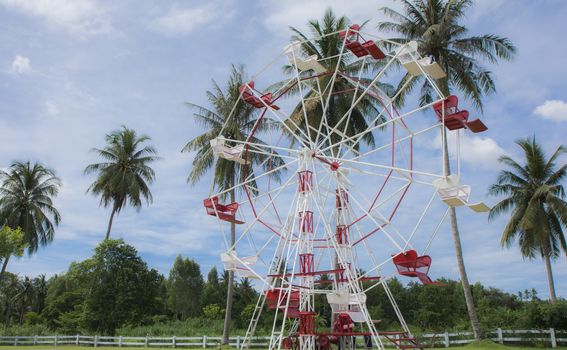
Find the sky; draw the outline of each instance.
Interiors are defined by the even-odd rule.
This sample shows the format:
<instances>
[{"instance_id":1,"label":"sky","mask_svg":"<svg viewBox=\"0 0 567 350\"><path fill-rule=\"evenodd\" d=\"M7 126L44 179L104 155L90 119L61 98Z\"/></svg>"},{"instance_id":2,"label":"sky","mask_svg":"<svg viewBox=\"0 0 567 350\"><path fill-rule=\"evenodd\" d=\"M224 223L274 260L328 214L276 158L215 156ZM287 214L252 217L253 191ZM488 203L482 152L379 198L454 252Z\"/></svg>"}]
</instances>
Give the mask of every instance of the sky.
<instances>
[{"instance_id":1,"label":"sky","mask_svg":"<svg viewBox=\"0 0 567 350\"><path fill-rule=\"evenodd\" d=\"M213 265L220 266L218 255L224 248L216 225L203 214L202 199L208 195L210 176L205 176L200 186L190 187L185 181L194 155L180 152L184 144L202 131L193 121L192 112L184 102L208 106L205 91L211 88L211 79L223 84L233 63L244 63L250 72L257 72L289 43L290 25L304 30L307 20L320 18L327 7L357 23L369 20L368 31L377 31L374 26L383 16L378 9L384 6L400 6L391 1L289 0L244 1L228 0L192 1L0 0L0 134L4 144L0 149L0 167L6 168L15 160L39 161L54 169L64 184L55 202L63 218L53 242L33 255L11 261L8 270L23 276L50 275L65 272L70 262L86 259L103 237L110 212L86 191L93 178L82 174L85 166L98 160L90 149L104 146L104 135L124 125L150 136L162 159L154 164L157 178L152 187L154 203L139 212L127 208L115 218L112 235L134 245L151 267L167 274L176 256L180 254L198 260L205 274ZM558 0L478 0L464 20L472 35L489 32L510 38L519 50L513 62L487 66L494 72L498 92L486 98L483 119L490 128L485 134L464 137L462 141L463 170L476 198L493 205L497 199L486 196L486 189L496 178L499 168L497 160L500 155L522 156L514 141L535 135L548 154L564 141L567 128L567 87L561 78L567 74L564 58L567 54L562 28L567 11L567 2ZM523 261L516 247L501 249L499 239L506 217L488 223L486 216L458 210L465 258L470 280L512 292L534 287L543 299L549 296L543 261ZM458 274L448 226L444 225L431 251L436 265L433 277L443 276L458 279ZM567 265L563 256L553 264L558 296L567 297ZM272 82L280 79L272 72Z\"/></svg>"}]
</instances>

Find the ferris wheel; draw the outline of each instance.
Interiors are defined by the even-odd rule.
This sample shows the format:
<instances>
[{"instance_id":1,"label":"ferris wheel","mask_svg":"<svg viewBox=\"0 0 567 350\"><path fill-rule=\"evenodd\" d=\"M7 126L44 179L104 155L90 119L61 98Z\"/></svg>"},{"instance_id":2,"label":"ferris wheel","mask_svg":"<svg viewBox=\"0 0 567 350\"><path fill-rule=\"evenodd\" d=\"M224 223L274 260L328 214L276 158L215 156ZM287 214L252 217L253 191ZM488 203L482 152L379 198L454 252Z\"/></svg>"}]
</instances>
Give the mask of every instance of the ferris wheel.
<instances>
[{"instance_id":1,"label":"ferris wheel","mask_svg":"<svg viewBox=\"0 0 567 350\"><path fill-rule=\"evenodd\" d=\"M460 132L483 132L487 127L478 119L470 120L467 110L459 110L457 96L444 96L434 81L445 76L443 68L430 57L420 57L416 42L400 44L362 31L360 26L352 25L347 30L291 43L268 65L241 87L239 104L249 104L258 109L259 116L248 134L241 140L225 137L224 130L210 144L215 156L238 163L238 182L232 188L214 191L203 201L207 214L218 220L223 234L228 231L227 221L238 226L234 243L225 238L226 251L220 255L224 268L241 276L256 279L261 292L242 347L248 346L263 311L272 309L273 317L269 349L328 349L335 343L341 349L354 348L355 337L363 337L367 347L384 348L383 342L389 340L400 348L420 348L409 329L388 286L388 279L399 275L419 280L424 284L435 284L428 274L433 260L427 253L450 207L465 206L479 213L490 209L482 202L469 203L471 188L460 183ZM386 89L386 72L391 65L403 65L411 79L421 76L429 81L435 100L424 106L400 110L392 102L398 98ZM383 288L397 315L401 328L400 332L383 332L366 307L366 292L377 287ZM307 56L305 46L331 35L339 40L340 52L332 57ZM320 307L315 300L329 303L334 318L328 330L318 327L315 317ZM288 65L288 73L282 83L274 85L268 72L270 67L279 67ZM230 204L221 201L232 189L238 196ZM430 147L435 142L448 145L448 156L438 147ZM279 131L265 134L264 142L259 142L257 136L266 129ZM455 175L447 175L451 163L457 167ZM265 94L259 86L277 86ZM426 149L426 155L417 157L418 150Z\"/></svg>"}]
</instances>

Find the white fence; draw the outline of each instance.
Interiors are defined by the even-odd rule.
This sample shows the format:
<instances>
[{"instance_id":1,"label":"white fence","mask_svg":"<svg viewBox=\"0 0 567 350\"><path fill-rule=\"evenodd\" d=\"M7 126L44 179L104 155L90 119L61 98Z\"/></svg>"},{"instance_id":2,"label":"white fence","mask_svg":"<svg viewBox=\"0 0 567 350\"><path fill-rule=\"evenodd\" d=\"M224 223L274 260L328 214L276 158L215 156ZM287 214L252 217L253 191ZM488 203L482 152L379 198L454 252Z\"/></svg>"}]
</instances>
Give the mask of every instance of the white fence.
<instances>
[{"instance_id":1,"label":"white fence","mask_svg":"<svg viewBox=\"0 0 567 350\"><path fill-rule=\"evenodd\" d=\"M5 345L17 346L44 345L60 346L65 345L88 346L96 347L101 346L134 347L163 347L210 348L220 345L221 337L202 336L198 337L154 337L94 336L77 335L73 336L57 336L0 336L0 346ZM567 346L567 331L560 331L552 329L544 330L506 330L498 329L495 331L487 332L486 336L493 340L502 344L541 344L547 347ZM418 342L427 347L445 347L463 345L474 341L472 332L446 333L416 335ZM264 348L268 346L270 337L253 337L250 347ZM230 345L239 348L244 337L236 336L230 338ZM382 343L387 347L395 346L382 336ZM361 337L356 343L358 348L364 348L364 343Z\"/></svg>"}]
</instances>

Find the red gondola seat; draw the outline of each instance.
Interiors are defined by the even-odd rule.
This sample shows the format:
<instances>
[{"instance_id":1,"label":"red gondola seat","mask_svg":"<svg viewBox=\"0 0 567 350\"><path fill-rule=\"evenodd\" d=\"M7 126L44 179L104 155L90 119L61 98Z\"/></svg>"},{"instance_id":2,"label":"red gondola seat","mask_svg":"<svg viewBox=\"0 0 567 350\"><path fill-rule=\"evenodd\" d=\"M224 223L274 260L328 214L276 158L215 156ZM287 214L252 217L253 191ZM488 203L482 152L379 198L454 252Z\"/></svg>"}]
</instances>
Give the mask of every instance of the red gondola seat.
<instances>
[{"instance_id":1,"label":"red gondola seat","mask_svg":"<svg viewBox=\"0 0 567 350\"><path fill-rule=\"evenodd\" d=\"M385 55L376 44L373 40L368 40L361 43L362 37L359 32L361 26L354 24L346 30L339 32L339 36L341 39L345 39L345 45L355 56L359 57L363 57L369 55L374 58L379 60L385 58Z\"/></svg>"},{"instance_id":2,"label":"red gondola seat","mask_svg":"<svg viewBox=\"0 0 567 350\"><path fill-rule=\"evenodd\" d=\"M255 96L254 91L254 82L250 80L250 82L239 87L239 91L243 100L247 103L257 108L262 108L269 107L275 110L279 110L279 107L272 103L272 93L263 94L259 97Z\"/></svg>"},{"instance_id":3,"label":"red gondola seat","mask_svg":"<svg viewBox=\"0 0 567 350\"><path fill-rule=\"evenodd\" d=\"M466 128L475 133L486 131L488 129L480 119L476 119L472 121L468 121L469 114L467 110L458 110L458 99L456 95L452 95L443 100L432 105L440 123L444 120L444 125L450 130L454 130Z\"/></svg>"},{"instance_id":4,"label":"red gondola seat","mask_svg":"<svg viewBox=\"0 0 567 350\"><path fill-rule=\"evenodd\" d=\"M268 308L273 310L278 308L282 313L285 309L287 303L288 307L287 316L289 318L295 318L299 316L299 309L300 297L299 290L292 290L289 294L289 305L287 300L288 298L288 292L286 289L276 288L275 289L266 291L265 293L266 299L266 304Z\"/></svg>"},{"instance_id":5,"label":"red gondola seat","mask_svg":"<svg viewBox=\"0 0 567 350\"><path fill-rule=\"evenodd\" d=\"M393 257L393 261L396 267L399 274L403 276L412 277L416 277L424 284L435 284L428 275L431 263L431 257L427 255L419 256L415 250L410 250L403 253L399 253Z\"/></svg>"},{"instance_id":6,"label":"red gondola seat","mask_svg":"<svg viewBox=\"0 0 567 350\"><path fill-rule=\"evenodd\" d=\"M238 203L236 202L228 204L220 204L217 196L213 197L204 199L204 204L207 214L213 216L217 216L221 220L238 224L243 224L244 222L236 219L236 213L238 209Z\"/></svg>"}]
</instances>

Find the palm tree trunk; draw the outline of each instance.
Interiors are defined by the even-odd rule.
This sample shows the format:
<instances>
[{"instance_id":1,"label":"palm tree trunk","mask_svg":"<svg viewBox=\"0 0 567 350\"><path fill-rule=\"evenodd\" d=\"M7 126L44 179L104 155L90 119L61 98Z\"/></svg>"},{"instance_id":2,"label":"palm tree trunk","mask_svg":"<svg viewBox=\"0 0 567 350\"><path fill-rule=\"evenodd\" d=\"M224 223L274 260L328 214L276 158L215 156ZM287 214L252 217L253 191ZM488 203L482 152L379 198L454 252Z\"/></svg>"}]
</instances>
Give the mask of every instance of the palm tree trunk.
<instances>
[{"instance_id":1,"label":"palm tree trunk","mask_svg":"<svg viewBox=\"0 0 567 350\"><path fill-rule=\"evenodd\" d=\"M227 286L227 294L225 314L224 322L223 327L223 333L222 338L221 345L229 345L230 325L232 309L234 286L234 272L230 270L228 274L229 276ZM232 249L235 243L235 230L236 226L235 223L231 223L230 228L230 243ZM230 200L232 204L235 200L235 191L233 188L230 192Z\"/></svg>"},{"instance_id":2,"label":"palm tree trunk","mask_svg":"<svg viewBox=\"0 0 567 350\"><path fill-rule=\"evenodd\" d=\"M556 304L556 295L555 291L554 280L552 271L551 260L549 254L545 253L544 256L546 267L548 282L550 293L550 301L552 304Z\"/></svg>"},{"instance_id":3,"label":"palm tree trunk","mask_svg":"<svg viewBox=\"0 0 567 350\"><path fill-rule=\"evenodd\" d=\"M479 340L483 339L483 335L477 315L473 297L468 278L465 266L457 219L455 207L451 207L450 210L450 219L452 235L458 267L468 313L475 339ZM444 137L443 148L445 171L446 176L450 175L450 166L448 149L446 129L443 128Z\"/></svg>"},{"instance_id":4,"label":"palm tree trunk","mask_svg":"<svg viewBox=\"0 0 567 350\"><path fill-rule=\"evenodd\" d=\"M11 256L12 255L7 255L4 260L2 268L0 272L0 281L2 280L6 270L9 260Z\"/></svg>"},{"instance_id":5,"label":"palm tree trunk","mask_svg":"<svg viewBox=\"0 0 567 350\"><path fill-rule=\"evenodd\" d=\"M113 218L115 214L116 210L115 207L113 207L109 221L107 230L105 238L105 240L108 240L110 236L111 228L112 228Z\"/></svg>"}]
</instances>

